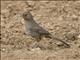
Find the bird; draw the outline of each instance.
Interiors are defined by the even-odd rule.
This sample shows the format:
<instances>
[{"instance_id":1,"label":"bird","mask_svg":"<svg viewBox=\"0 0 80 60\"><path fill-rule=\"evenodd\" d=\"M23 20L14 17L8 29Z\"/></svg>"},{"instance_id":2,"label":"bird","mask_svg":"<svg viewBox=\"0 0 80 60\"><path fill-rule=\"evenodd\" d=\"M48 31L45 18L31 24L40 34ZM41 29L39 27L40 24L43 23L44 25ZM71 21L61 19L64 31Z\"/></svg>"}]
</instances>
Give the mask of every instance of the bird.
<instances>
[{"instance_id":1,"label":"bird","mask_svg":"<svg viewBox=\"0 0 80 60\"><path fill-rule=\"evenodd\" d=\"M26 32L25 33L29 35L34 38L35 38L36 41L37 39L38 43L42 38L43 37L48 38L52 39L50 38L55 39L63 43L68 47L70 47L70 45L60 39L59 39L56 37L52 36L52 34L47 31L47 30L42 27L34 20L33 16L30 11L27 11L22 14L23 20L24 18Z\"/></svg>"}]
</instances>

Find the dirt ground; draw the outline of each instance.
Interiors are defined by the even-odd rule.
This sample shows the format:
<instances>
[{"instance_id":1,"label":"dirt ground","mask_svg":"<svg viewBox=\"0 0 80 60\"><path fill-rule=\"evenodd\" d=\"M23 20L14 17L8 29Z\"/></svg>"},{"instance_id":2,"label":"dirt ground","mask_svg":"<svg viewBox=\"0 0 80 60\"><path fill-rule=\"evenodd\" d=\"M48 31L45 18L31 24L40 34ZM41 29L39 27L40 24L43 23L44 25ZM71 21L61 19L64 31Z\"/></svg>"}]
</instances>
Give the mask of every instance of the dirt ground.
<instances>
[{"instance_id":1,"label":"dirt ground","mask_svg":"<svg viewBox=\"0 0 80 60\"><path fill-rule=\"evenodd\" d=\"M80 1L1 1L1 35L0 33L1 37L1 46L0 50L1 54L1 60L80 60ZM43 27L52 34L52 35L57 37L58 38L64 39L62 40L64 41L70 45L70 48L63 47L59 41L55 41L50 44L49 41L49 39L43 38L39 43L41 46L41 48L37 47L38 48L32 48L32 47L35 42L33 38L24 34L25 30L24 25L24 21L21 15L22 15L23 11L24 12L28 10L30 10L35 20L39 25Z\"/></svg>"}]
</instances>

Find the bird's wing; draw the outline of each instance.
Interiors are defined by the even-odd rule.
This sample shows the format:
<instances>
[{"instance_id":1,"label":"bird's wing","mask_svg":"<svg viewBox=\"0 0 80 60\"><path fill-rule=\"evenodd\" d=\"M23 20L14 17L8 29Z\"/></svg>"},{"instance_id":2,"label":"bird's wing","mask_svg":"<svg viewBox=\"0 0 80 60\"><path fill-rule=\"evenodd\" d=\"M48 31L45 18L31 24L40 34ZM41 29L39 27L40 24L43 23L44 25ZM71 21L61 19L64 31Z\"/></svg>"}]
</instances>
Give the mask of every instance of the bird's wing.
<instances>
[{"instance_id":1,"label":"bird's wing","mask_svg":"<svg viewBox=\"0 0 80 60\"><path fill-rule=\"evenodd\" d=\"M50 33L44 29L43 28L39 28L35 27L30 30L37 33L38 33L42 35L50 35Z\"/></svg>"}]
</instances>

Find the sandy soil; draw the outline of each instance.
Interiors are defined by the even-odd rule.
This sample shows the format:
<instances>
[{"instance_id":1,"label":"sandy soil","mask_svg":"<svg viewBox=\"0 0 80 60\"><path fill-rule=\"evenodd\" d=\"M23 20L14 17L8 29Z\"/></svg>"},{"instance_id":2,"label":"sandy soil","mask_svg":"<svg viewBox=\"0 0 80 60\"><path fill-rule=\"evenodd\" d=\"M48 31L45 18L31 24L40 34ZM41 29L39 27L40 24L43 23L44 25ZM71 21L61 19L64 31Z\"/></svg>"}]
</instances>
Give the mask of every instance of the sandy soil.
<instances>
[{"instance_id":1,"label":"sandy soil","mask_svg":"<svg viewBox=\"0 0 80 60\"><path fill-rule=\"evenodd\" d=\"M0 47L1 55L1 60L80 60L80 1L1 1L1 35L0 33L1 37L1 49ZM24 25L24 21L21 15L23 15L21 14L27 10L30 10L32 14L33 15L35 20L39 25L43 27L51 33L52 35L62 39L71 46L70 48L66 48L61 45L56 45L58 44L62 44L59 41L55 42L55 41L51 44L49 43L49 39L43 38L39 43L41 46L41 48L32 48L32 46L35 42L31 37L24 34L25 30ZM54 44L55 43L57 44Z\"/></svg>"}]
</instances>

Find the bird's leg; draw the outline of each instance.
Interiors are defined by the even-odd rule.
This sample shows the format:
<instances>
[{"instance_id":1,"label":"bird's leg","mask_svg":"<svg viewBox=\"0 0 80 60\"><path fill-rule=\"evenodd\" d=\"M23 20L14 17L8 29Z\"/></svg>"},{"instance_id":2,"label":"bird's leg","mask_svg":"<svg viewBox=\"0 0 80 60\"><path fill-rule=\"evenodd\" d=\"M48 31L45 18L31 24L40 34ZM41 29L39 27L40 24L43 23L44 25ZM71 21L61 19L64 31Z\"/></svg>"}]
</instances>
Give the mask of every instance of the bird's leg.
<instances>
[{"instance_id":1,"label":"bird's leg","mask_svg":"<svg viewBox=\"0 0 80 60\"><path fill-rule=\"evenodd\" d=\"M38 42L36 41L32 44L32 48L37 48L38 46Z\"/></svg>"},{"instance_id":2,"label":"bird's leg","mask_svg":"<svg viewBox=\"0 0 80 60\"><path fill-rule=\"evenodd\" d=\"M37 41L38 42L40 42L42 37L40 36L39 36L35 38Z\"/></svg>"}]
</instances>

